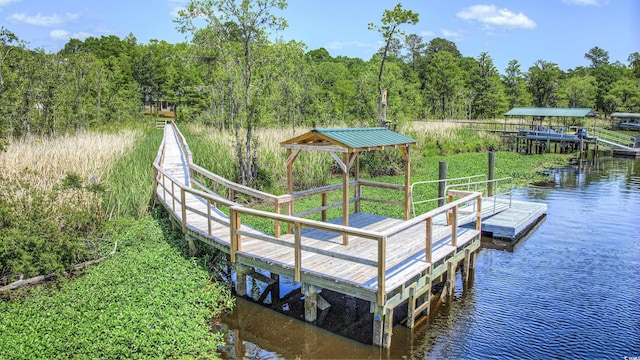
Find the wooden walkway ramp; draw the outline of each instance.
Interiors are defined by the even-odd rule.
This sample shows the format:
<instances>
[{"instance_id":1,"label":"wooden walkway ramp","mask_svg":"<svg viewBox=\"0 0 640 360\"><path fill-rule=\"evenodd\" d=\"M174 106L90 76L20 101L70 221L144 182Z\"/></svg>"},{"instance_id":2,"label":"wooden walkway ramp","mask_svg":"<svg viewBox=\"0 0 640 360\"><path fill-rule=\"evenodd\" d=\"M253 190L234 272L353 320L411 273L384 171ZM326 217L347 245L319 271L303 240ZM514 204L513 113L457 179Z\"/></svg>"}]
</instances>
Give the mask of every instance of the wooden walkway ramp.
<instances>
[{"instance_id":1,"label":"wooden walkway ramp","mask_svg":"<svg viewBox=\"0 0 640 360\"><path fill-rule=\"evenodd\" d=\"M328 289L372 302L371 309L375 315L373 341L375 345L388 347L390 343L394 308L402 304L408 304L407 324L412 327L415 320L430 305L432 284L436 281L447 282L443 295L453 296L456 268L464 262L465 280L473 266L475 253L480 246L480 212L458 212L458 208L480 201L480 193L453 191L449 193L458 199L439 208L406 221L373 214L359 213L350 214L348 226L344 226L340 218L325 222L311 220L280 213L282 207L296 200L294 195L273 196L232 183L193 164L190 151L183 136L173 124L169 123L164 128L164 139L154 163L154 183L156 196L185 234L188 241L199 240L227 253L236 265L236 291L241 296L247 294L246 275L255 274L255 268L269 271L273 277L287 276L302 284L306 308L313 310L305 314L305 319L311 322L315 321L319 289ZM275 205L273 212L258 210L235 203L220 194L219 184L227 193L240 192L272 201ZM260 231L246 224L252 219L268 222L267 230ZM451 220L447 223L436 224L433 219L448 213ZM477 222L474 228L463 228L469 222ZM286 225L288 230L281 234L281 224ZM214 185L207 188L205 179Z\"/></svg>"}]
</instances>

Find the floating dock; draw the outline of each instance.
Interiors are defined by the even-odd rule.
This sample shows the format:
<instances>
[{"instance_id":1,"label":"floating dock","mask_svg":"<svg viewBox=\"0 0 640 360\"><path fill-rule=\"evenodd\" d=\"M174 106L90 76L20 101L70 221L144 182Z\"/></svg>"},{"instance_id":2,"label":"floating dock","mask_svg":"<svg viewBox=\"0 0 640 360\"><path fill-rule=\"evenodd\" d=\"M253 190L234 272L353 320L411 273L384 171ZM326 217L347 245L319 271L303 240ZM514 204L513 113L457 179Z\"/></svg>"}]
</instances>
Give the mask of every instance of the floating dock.
<instances>
[{"instance_id":1,"label":"floating dock","mask_svg":"<svg viewBox=\"0 0 640 360\"><path fill-rule=\"evenodd\" d=\"M547 205L543 203L519 201L512 200L509 208L496 214L483 219L481 228L483 236L501 240L515 241L525 234L529 229L533 228L538 221L545 216L547 209Z\"/></svg>"}]
</instances>

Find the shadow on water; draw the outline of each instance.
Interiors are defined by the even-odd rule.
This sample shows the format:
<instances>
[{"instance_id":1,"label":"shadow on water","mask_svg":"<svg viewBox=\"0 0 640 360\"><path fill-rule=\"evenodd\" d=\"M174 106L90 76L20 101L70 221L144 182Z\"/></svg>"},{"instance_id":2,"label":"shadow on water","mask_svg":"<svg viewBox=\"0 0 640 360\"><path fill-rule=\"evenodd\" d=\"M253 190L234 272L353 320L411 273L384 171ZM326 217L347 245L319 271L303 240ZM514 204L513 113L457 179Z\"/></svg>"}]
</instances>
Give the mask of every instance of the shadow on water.
<instances>
[{"instance_id":1,"label":"shadow on water","mask_svg":"<svg viewBox=\"0 0 640 360\"><path fill-rule=\"evenodd\" d=\"M516 191L516 199L546 202L548 206L547 216L516 243L483 240L483 247L478 254L473 285L464 291L459 273L453 302L439 306L432 316L411 330L401 324L395 325L390 349L380 349L333 333L298 319L284 314L284 309L275 312L248 300L238 299L235 311L213 327L214 331L224 333L228 344L220 353L225 358L275 359L344 358L394 359L409 358L615 358L640 355L640 291L637 283L640 278L640 160L598 160L589 166L578 166L550 171L548 182ZM355 304L359 316L333 305L321 320L350 331L367 333L371 327L368 311L362 304ZM281 291L301 304L292 281ZM337 296L323 290L323 296ZM340 302L333 298L329 302Z\"/></svg>"}]
</instances>

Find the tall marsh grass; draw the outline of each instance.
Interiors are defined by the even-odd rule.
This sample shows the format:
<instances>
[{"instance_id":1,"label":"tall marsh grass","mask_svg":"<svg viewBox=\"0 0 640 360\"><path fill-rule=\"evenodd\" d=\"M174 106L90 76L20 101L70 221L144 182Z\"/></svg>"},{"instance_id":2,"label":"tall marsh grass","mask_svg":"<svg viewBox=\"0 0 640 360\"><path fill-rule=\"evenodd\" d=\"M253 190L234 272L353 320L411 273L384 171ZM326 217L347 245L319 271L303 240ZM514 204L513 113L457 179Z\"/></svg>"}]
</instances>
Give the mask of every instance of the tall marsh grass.
<instances>
[{"instance_id":1,"label":"tall marsh grass","mask_svg":"<svg viewBox=\"0 0 640 360\"><path fill-rule=\"evenodd\" d=\"M119 203L122 189L134 189L132 185L116 187L117 180L135 179L144 182L150 188L144 196L147 204L152 180L144 178L131 169L131 165L138 164L131 159L141 156L132 153L143 134L141 130L123 130L116 133L102 133L88 132L54 138L37 138L30 141L14 141L0 156L0 282L6 282L21 274L28 277L56 271L62 271L79 262L93 258L101 251L101 245L97 231L100 225L110 214L105 208L105 204ZM150 165L152 160L141 159L145 164L146 172L151 174ZM127 157L128 168L118 168L122 158ZM159 142L153 145L154 158Z\"/></svg>"}]
</instances>

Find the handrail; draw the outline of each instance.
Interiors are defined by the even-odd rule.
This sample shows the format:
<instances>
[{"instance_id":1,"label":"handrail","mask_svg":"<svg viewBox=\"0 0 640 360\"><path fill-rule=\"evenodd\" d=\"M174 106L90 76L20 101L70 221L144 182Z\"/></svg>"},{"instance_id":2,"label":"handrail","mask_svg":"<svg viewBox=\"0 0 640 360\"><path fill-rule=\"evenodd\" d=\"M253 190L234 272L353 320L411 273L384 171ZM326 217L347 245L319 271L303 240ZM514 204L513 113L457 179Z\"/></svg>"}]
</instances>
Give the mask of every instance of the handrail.
<instances>
[{"instance_id":1,"label":"handrail","mask_svg":"<svg viewBox=\"0 0 640 360\"><path fill-rule=\"evenodd\" d=\"M593 127L588 129L590 133L589 135L605 141L615 143L623 147L632 148L636 145L636 141L635 137L627 135L597 127Z\"/></svg>"},{"instance_id":2,"label":"handrail","mask_svg":"<svg viewBox=\"0 0 640 360\"><path fill-rule=\"evenodd\" d=\"M425 213L409 221L384 231L374 231L324 222L248 208L238 204L214 193L210 193L193 188L191 182L186 184L168 173L163 168L165 140L164 139L153 164L155 193L164 192L163 199L165 206L176 214L181 214L182 230L185 234L188 230L188 219L189 213L204 217L208 224L208 235L212 237L212 221L229 227L230 243L230 257L234 263L237 259L237 253L242 247L242 236L264 241L269 241L284 244L286 240L280 239L278 228L280 221L294 226L294 270L294 280L300 281L302 265L302 251L313 251L326 254L331 254L345 261L356 261L377 267L378 283L377 296L379 304L385 303L386 291L385 287L387 263L386 249L388 238L423 222L426 226L424 249L426 262L431 263L433 252L432 246L433 236L433 217L442 214L451 215L451 246L457 247L458 217L458 207L472 201L477 201L477 209L481 209L482 194L478 192L469 192L453 190L448 191L450 196L461 196L462 198L448 203L444 206ZM352 236L377 241L377 261L361 259L353 255L341 254L332 250L316 249L302 244L302 227L313 228L333 232L347 237ZM260 233L243 229L241 219L242 215L260 217L274 221L275 237ZM189 207L187 203L187 193L206 201L207 205L206 213L200 209ZM228 206L230 214L228 220L222 216L213 216L213 210L216 205ZM387 188L398 189L403 187L381 183L363 182L362 186L383 186ZM481 214L478 210L475 214L476 220L476 229L480 230ZM186 142L180 145L182 151L189 151ZM189 166L189 170L201 170L198 166ZM188 162L190 158L185 152L185 156Z\"/></svg>"},{"instance_id":3,"label":"handrail","mask_svg":"<svg viewBox=\"0 0 640 360\"><path fill-rule=\"evenodd\" d=\"M478 191L478 188L483 185L486 185L486 187L481 189L481 193L486 197L493 196L493 213L495 213L497 209L497 200L499 196L508 195L509 200L508 205L509 209L512 205L512 196L514 187L513 182L513 177L505 177L501 178L482 181L465 184L460 184L447 186L444 193L449 193L451 189L466 186L466 190L470 191L472 185L473 187L473 191ZM505 191L500 192L499 182L509 182L510 184ZM489 194L489 184L493 184L493 194Z\"/></svg>"},{"instance_id":4,"label":"handrail","mask_svg":"<svg viewBox=\"0 0 640 360\"><path fill-rule=\"evenodd\" d=\"M420 204L442 200L446 200L446 196L433 198L433 199L422 200L418 201L414 201L414 191L413 193L414 186L418 185L422 186L423 185L438 183L444 182L446 187L447 182L454 182L458 181L465 180L470 183L472 179L481 178L487 178L487 174L481 174L477 175L473 175L464 177L445 179L431 180L415 182L411 184L410 189L410 195L412 210L412 214L415 218L415 205Z\"/></svg>"},{"instance_id":5,"label":"handrail","mask_svg":"<svg viewBox=\"0 0 640 360\"><path fill-rule=\"evenodd\" d=\"M230 255L232 263L237 261L237 251L242 251L242 237L245 236L257 240L274 242L273 240L261 235L251 234L241 230L243 216L255 216L277 222L284 222L294 226L294 242L292 246L294 249L293 270L295 282L301 281L302 261L302 250L320 253L327 253L318 249L312 249L302 244L302 228L306 227L329 231L344 236L356 236L378 242L377 261L373 264L369 264L377 267L378 279L377 295L380 303L384 302L386 294L385 282L387 265L386 248L387 239L421 223L426 225L424 250L426 263L431 263L433 256L432 242L433 230L433 217L442 214L450 214L452 220L449 225L451 229L451 246L457 247L457 238L458 228L461 224L458 220L458 208L470 202L476 202L477 209L481 209L482 194L478 192L468 192L451 190L450 196L462 196L462 198L425 213L413 219L383 231L372 231L353 227L334 224L292 216L272 213L240 206L230 207L230 218L231 244ZM334 256L347 261L356 261L363 263L362 259L357 259L352 256L333 252ZM481 212L477 211L472 214L476 223L476 231L481 229Z\"/></svg>"}]
</instances>

